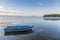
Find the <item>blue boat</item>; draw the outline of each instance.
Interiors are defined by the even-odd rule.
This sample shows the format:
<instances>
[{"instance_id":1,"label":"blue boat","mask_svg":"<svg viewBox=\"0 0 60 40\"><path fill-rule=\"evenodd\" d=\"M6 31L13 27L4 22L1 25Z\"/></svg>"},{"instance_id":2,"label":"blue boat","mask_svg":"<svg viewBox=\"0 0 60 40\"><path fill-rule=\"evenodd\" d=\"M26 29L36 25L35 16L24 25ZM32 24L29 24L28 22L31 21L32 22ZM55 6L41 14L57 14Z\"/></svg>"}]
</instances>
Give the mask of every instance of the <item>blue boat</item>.
<instances>
[{"instance_id":1,"label":"blue boat","mask_svg":"<svg viewBox=\"0 0 60 40\"><path fill-rule=\"evenodd\" d=\"M23 25L19 26L8 26L3 30L6 32L20 32L25 31L32 30L32 27L34 26L26 25Z\"/></svg>"}]
</instances>

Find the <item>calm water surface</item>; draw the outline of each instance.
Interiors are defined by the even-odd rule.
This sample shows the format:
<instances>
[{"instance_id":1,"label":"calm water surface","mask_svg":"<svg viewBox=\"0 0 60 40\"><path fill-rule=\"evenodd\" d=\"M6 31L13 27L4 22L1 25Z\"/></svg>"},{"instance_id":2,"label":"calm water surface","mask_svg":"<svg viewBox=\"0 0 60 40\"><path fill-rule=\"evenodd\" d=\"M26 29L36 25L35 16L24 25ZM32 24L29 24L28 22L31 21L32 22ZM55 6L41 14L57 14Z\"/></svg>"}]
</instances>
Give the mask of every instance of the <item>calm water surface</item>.
<instances>
[{"instance_id":1,"label":"calm water surface","mask_svg":"<svg viewBox=\"0 0 60 40\"><path fill-rule=\"evenodd\" d=\"M8 19L10 18L5 19L5 18L0 19L0 40L60 40L60 20L45 20L42 18L38 18L40 17L35 18L31 17L33 18L13 18L15 19L12 18ZM12 35L5 35L4 28L9 25L33 25L34 27L32 29L33 32L26 34L18 34L18 32L15 36L14 34Z\"/></svg>"}]
</instances>

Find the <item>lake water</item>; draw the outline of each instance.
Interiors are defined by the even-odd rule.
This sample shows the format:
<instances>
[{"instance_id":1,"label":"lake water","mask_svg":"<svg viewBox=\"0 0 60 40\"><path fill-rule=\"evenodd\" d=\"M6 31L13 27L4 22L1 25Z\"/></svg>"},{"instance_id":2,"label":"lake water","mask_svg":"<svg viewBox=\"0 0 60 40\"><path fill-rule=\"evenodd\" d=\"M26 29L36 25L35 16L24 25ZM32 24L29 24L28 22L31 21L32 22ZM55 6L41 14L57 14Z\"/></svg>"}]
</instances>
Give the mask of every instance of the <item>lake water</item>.
<instances>
[{"instance_id":1,"label":"lake water","mask_svg":"<svg viewBox=\"0 0 60 40\"><path fill-rule=\"evenodd\" d=\"M18 17L14 18L13 16L13 18L7 17L9 18L3 18L5 17L1 18L0 19L0 40L60 40L60 20L44 20L43 18L37 17L29 17L25 18L27 17L21 18L23 17ZM7 25L8 27L10 25L33 25L34 27L32 29L33 32L25 34L18 34L18 32L15 36L14 34L10 35L5 35L4 29Z\"/></svg>"}]
</instances>

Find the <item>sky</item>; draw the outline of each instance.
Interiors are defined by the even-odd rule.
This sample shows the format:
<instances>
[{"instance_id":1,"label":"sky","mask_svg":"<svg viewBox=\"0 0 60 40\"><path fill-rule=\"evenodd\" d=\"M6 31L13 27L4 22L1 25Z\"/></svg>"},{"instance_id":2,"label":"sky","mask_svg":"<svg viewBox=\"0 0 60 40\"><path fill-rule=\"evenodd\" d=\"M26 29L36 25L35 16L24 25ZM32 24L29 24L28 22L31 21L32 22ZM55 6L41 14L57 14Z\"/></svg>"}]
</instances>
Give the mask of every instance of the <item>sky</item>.
<instances>
[{"instance_id":1,"label":"sky","mask_svg":"<svg viewBox=\"0 0 60 40\"><path fill-rule=\"evenodd\" d=\"M40 16L44 14L51 13L60 13L60 0L0 0L0 15L18 15L31 16Z\"/></svg>"}]
</instances>

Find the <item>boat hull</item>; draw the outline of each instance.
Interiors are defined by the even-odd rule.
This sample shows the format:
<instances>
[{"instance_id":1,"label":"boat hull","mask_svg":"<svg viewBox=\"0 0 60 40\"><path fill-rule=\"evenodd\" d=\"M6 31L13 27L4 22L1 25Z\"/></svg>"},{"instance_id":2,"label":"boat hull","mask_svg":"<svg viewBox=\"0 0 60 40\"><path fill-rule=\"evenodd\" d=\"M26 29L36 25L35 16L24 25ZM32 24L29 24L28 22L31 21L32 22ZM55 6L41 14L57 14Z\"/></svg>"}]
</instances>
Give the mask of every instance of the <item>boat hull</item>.
<instances>
[{"instance_id":1,"label":"boat hull","mask_svg":"<svg viewBox=\"0 0 60 40\"><path fill-rule=\"evenodd\" d=\"M32 28L28 28L30 29L23 29L25 30L17 29L5 29L5 32L22 32L32 30Z\"/></svg>"},{"instance_id":2,"label":"boat hull","mask_svg":"<svg viewBox=\"0 0 60 40\"><path fill-rule=\"evenodd\" d=\"M25 34L29 34L33 32L32 29L28 29L30 30L18 31L12 31L8 32L6 30L4 35L18 35Z\"/></svg>"}]
</instances>

